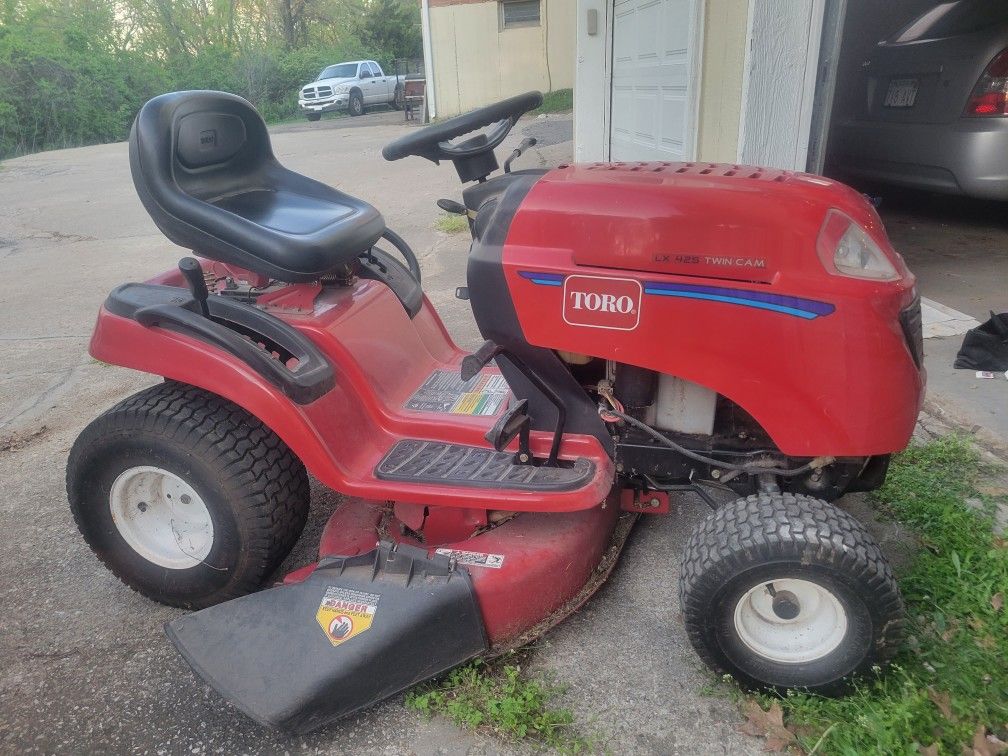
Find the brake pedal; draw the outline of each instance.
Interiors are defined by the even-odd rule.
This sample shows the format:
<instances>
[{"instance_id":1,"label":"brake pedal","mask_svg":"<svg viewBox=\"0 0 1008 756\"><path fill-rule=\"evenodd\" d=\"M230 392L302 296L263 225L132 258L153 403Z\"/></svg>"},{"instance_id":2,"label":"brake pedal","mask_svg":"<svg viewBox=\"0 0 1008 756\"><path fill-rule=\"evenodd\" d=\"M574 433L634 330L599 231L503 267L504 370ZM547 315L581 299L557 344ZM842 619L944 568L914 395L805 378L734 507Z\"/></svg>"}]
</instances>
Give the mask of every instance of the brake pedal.
<instances>
[{"instance_id":1,"label":"brake pedal","mask_svg":"<svg viewBox=\"0 0 1008 756\"><path fill-rule=\"evenodd\" d=\"M504 413L500 417L491 429L486 433L485 437L493 446L496 451L502 452L509 443L517 436L519 437L519 450L515 458L516 463L526 464L533 459L529 447L530 425L530 418L527 413L528 405L527 399L522 399L514 404Z\"/></svg>"}]
</instances>

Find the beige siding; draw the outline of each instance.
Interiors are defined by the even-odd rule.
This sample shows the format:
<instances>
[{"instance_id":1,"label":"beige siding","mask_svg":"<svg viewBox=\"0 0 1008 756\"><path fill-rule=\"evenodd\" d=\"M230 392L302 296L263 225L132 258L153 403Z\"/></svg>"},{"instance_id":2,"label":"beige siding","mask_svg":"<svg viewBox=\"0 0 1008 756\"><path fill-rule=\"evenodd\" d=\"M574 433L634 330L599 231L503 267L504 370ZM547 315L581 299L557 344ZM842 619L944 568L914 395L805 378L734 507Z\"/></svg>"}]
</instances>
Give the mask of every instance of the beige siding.
<instances>
[{"instance_id":1,"label":"beige siding","mask_svg":"<svg viewBox=\"0 0 1008 756\"><path fill-rule=\"evenodd\" d=\"M500 30L498 2L481 2L430 7L431 42L437 117L451 116L531 89L546 91L573 87L574 76L575 40L575 0L542 0L542 18L539 26Z\"/></svg>"},{"instance_id":2,"label":"beige siding","mask_svg":"<svg viewBox=\"0 0 1008 756\"><path fill-rule=\"evenodd\" d=\"M736 162L737 153L748 15L748 0L707 0L706 4L697 149L697 159L715 162Z\"/></svg>"}]
</instances>

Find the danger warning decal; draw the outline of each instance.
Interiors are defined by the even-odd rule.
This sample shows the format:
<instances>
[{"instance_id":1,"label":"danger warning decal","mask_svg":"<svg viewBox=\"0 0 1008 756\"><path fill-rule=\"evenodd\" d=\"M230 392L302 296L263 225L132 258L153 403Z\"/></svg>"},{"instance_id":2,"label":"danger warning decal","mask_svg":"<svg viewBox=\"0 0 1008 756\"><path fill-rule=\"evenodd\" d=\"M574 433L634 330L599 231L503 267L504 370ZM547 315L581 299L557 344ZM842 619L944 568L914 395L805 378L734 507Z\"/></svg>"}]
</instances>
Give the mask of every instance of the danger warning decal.
<instances>
[{"instance_id":1,"label":"danger warning decal","mask_svg":"<svg viewBox=\"0 0 1008 756\"><path fill-rule=\"evenodd\" d=\"M379 594L369 593L333 586L328 586L315 617L323 631L334 646L338 646L353 637L368 630L373 623L380 597Z\"/></svg>"},{"instance_id":2,"label":"danger warning decal","mask_svg":"<svg viewBox=\"0 0 1008 756\"><path fill-rule=\"evenodd\" d=\"M572 275L563 280L563 315L565 322L572 325L617 330L635 330L639 324L642 293L640 281L624 278Z\"/></svg>"}]
</instances>

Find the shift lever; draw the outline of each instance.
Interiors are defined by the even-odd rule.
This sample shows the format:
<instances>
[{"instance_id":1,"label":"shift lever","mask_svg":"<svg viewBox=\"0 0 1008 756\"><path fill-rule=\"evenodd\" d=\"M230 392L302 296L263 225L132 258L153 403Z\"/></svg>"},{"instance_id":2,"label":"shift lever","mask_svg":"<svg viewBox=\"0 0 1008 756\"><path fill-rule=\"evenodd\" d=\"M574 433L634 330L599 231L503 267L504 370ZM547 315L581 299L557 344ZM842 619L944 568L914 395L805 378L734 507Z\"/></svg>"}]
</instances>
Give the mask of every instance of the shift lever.
<instances>
[{"instance_id":1,"label":"shift lever","mask_svg":"<svg viewBox=\"0 0 1008 756\"><path fill-rule=\"evenodd\" d=\"M192 257L185 257L179 261L178 267L185 279L192 295L198 304L204 317L209 317L209 310L207 302L209 294L202 269L198 260Z\"/></svg>"},{"instance_id":2,"label":"shift lever","mask_svg":"<svg viewBox=\"0 0 1008 756\"><path fill-rule=\"evenodd\" d=\"M510 173L510 165L514 160L522 155L524 151L537 144L537 139L533 137L528 137L521 142L511 154L504 163L504 173Z\"/></svg>"}]
</instances>

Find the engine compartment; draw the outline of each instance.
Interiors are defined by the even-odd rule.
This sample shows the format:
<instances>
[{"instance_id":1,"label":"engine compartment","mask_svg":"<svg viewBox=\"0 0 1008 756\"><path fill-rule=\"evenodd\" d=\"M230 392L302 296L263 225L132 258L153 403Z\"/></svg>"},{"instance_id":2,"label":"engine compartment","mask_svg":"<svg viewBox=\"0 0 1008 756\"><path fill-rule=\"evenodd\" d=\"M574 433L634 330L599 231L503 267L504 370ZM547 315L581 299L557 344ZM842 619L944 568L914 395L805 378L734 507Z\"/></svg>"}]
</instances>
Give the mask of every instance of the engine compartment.
<instances>
[{"instance_id":1,"label":"engine compartment","mask_svg":"<svg viewBox=\"0 0 1008 756\"><path fill-rule=\"evenodd\" d=\"M668 384L701 397L717 396L715 417L745 413L783 455L798 458L870 458L902 449L910 437L923 394L924 374L914 355L914 339L902 326L916 300L915 280L889 242L875 211L861 195L838 183L815 176L728 166L660 163L569 166L546 173L519 198L509 189L498 202L492 226L507 229L499 257L523 341L538 348L634 366L686 382ZM858 278L839 271L824 251L824 233L838 216L879 251L893 272L887 280ZM765 266L719 266L715 272L699 263L675 261L678 255L754 260L766 250ZM655 408L655 421L666 409L664 401Z\"/></svg>"}]
</instances>

